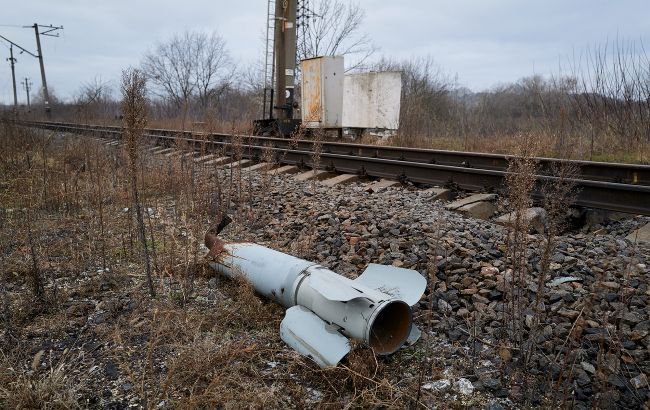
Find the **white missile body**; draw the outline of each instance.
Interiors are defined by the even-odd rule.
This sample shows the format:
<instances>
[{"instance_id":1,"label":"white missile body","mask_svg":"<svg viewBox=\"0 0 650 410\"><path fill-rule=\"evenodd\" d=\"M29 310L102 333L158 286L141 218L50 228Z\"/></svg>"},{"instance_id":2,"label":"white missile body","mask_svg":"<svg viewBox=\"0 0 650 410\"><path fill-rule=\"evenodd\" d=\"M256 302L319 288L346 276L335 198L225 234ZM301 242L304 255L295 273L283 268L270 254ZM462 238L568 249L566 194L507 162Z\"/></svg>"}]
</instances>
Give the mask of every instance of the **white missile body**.
<instances>
[{"instance_id":1,"label":"white missile body","mask_svg":"<svg viewBox=\"0 0 650 410\"><path fill-rule=\"evenodd\" d=\"M251 282L256 291L288 308L281 324L281 338L298 352L311 358L322 367L335 366L350 350L349 338L359 339L371 346L376 353L383 355L393 353L406 343L413 344L421 334L412 321L411 306L418 302L426 288L426 279L416 271L390 266L370 264L358 279L351 280L335 273L320 265L252 243L223 243L223 249L216 262L211 263L212 268L229 277L241 275Z\"/></svg>"}]
</instances>

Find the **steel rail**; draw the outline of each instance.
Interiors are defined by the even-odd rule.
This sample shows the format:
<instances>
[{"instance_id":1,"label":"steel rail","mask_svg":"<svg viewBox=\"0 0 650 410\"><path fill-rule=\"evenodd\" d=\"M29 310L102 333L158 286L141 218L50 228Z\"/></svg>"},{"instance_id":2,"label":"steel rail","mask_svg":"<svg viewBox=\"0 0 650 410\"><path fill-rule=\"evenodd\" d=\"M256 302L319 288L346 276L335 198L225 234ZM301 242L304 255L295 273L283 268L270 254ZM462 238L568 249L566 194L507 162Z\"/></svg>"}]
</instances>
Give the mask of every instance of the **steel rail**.
<instances>
[{"instance_id":1,"label":"steel rail","mask_svg":"<svg viewBox=\"0 0 650 410\"><path fill-rule=\"evenodd\" d=\"M333 171L396 179L429 185L443 185L454 184L464 189L475 191L502 191L508 173L506 169L478 168L408 160L358 155L354 152L341 153L323 151L320 155L319 167ZM146 129L145 136L155 140L158 144L169 146L181 139L195 150L210 152L219 152L232 155L237 149L243 157L261 159L264 150L270 150L278 162L303 166L312 166L313 152L301 146L294 148L283 146L263 145L252 143L247 139L236 148L227 137L222 140L197 138L190 133L180 133L169 130ZM639 184L613 182L586 179L582 177L571 180L578 188L575 205L636 214L650 215L650 186ZM68 125L45 123L36 123L38 127L76 133L94 132L103 135L118 136L123 132L120 127ZM534 194L537 198L541 198L543 184L559 181L558 177L546 175L537 175L537 182ZM631 166L635 169L642 168L648 166Z\"/></svg>"},{"instance_id":2,"label":"steel rail","mask_svg":"<svg viewBox=\"0 0 650 410\"><path fill-rule=\"evenodd\" d=\"M321 152L375 158L463 167L506 171L513 156L498 154L387 146L327 141L320 141ZM650 186L650 166L646 165L558 159L552 158L536 158L539 175L553 175L558 168L565 164L571 164L577 167L579 179L628 184ZM291 148L312 151L314 141L301 139L293 140L271 137L241 135L252 145L270 146L276 148ZM121 132L121 126L85 125L72 123L40 122L32 122L27 124L59 130L82 128L108 132ZM225 142L232 138L231 134L216 133L200 134L184 131L151 128L146 130L149 134L192 137L201 136L212 141Z\"/></svg>"}]
</instances>

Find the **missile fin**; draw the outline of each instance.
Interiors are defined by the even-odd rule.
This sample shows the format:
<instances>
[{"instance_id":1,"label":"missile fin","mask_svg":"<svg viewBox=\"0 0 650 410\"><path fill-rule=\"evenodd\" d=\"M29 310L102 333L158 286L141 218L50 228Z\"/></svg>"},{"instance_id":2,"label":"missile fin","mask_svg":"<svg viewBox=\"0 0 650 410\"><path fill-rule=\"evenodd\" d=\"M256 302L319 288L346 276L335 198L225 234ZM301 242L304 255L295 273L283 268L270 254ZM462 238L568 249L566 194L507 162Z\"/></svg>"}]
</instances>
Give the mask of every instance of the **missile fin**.
<instances>
[{"instance_id":1,"label":"missile fin","mask_svg":"<svg viewBox=\"0 0 650 410\"><path fill-rule=\"evenodd\" d=\"M299 353L310 358L323 368L336 366L341 359L350 351L349 339L337 331L330 325L324 321L311 311L303 306L296 305L287 310L284 318L281 323L280 330L282 340Z\"/></svg>"},{"instance_id":2,"label":"missile fin","mask_svg":"<svg viewBox=\"0 0 650 410\"><path fill-rule=\"evenodd\" d=\"M387 295L379 293L373 288L366 287L361 283L335 274L325 269L320 269L317 267L310 271L310 286L328 300L347 302L359 298L365 298L376 302L385 299Z\"/></svg>"},{"instance_id":3,"label":"missile fin","mask_svg":"<svg viewBox=\"0 0 650 410\"><path fill-rule=\"evenodd\" d=\"M362 274L354 281L372 289L391 295L399 299L412 306L418 302L422 296L426 288L426 279L418 272L414 270L385 265L373 264L369 264Z\"/></svg>"}]
</instances>

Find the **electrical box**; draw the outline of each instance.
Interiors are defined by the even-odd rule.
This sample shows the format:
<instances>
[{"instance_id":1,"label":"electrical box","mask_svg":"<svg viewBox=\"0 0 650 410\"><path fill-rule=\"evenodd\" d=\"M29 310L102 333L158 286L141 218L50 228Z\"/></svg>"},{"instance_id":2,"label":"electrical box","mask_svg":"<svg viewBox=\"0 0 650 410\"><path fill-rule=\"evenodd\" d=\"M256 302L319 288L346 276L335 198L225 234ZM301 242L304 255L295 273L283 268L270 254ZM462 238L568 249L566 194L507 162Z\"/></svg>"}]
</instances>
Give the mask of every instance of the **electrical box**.
<instances>
[{"instance_id":1,"label":"electrical box","mask_svg":"<svg viewBox=\"0 0 650 410\"><path fill-rule=\"evenodd\" d=\"M345 74L344 85L343 114L343 126L351 128L380 129L396 130L399 126L399 120L401 93L401 72L371 72L367 73Z\"/></svg>"},{"instance_id":2,"label":"electrical box","mask_svg":"<svg viewBox=\"0 0 650 410\"><path fill-rule=\"evenodd\" d=\"M302 122L308 128L341 128L343 124L343 99L344 77L344 60L342 56L322 56L301 61L302 76L301 85L301 103Z\"/></svg>"}]
</instances>

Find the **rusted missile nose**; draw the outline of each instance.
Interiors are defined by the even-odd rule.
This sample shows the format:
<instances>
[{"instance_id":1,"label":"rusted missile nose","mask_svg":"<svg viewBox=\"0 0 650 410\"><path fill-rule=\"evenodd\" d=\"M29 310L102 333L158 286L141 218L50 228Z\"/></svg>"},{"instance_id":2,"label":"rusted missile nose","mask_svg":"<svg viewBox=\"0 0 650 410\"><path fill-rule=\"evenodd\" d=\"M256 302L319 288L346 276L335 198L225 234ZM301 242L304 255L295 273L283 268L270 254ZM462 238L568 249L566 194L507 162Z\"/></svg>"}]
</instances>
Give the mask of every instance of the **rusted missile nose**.
<instances>
[{"instance_id":1,"label":"rusted missile nose","mask_svg":"<svg viewBox=\"0 0 650 410\"><path fill-rule=\"evenodd\" d=\"M227 214L221 215L219 223L214 226L207 231L205 235L204 240L205 245L209 250L207 257L217 257L226 251L224 247L225 246L225 242L218 238L218 234L229 224L233 221Z\"/></svg>"},{"instance_id":2,"label":"rusted missile nose","mask_svg":"<svg viewBox=\"0 0 650 410\"><path fill-rule=\"evenodd\" d=\"M219 257L222 253L226 252L225 247L225 242L221 240L215 235L209 232L205 233L204 242L209 251L206 257Z\"/></svg>"}]
</instances>

